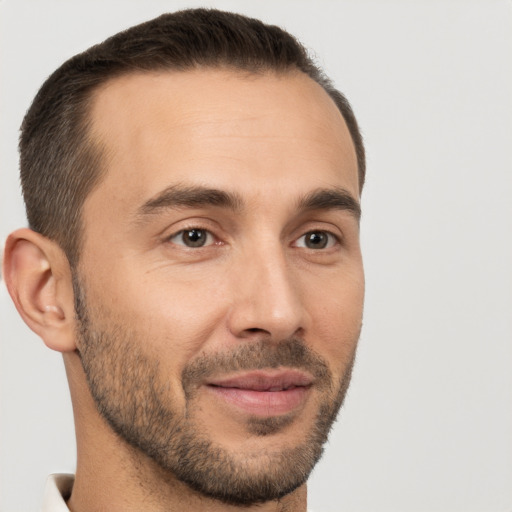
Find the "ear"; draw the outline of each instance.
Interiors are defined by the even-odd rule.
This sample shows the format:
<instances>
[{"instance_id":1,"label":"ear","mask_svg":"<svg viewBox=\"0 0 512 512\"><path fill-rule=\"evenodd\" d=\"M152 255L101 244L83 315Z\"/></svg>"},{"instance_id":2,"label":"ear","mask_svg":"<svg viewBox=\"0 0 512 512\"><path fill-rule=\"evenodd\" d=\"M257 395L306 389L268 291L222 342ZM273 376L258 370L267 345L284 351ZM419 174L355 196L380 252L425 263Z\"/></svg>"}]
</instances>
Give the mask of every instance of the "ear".
<instances>
[{"instance_id":1,"label":"ear","mask_svg":"<svg viewBox=\"0 0 512 512\"><path fill-rule=\"evenodd\" d=\"M67 258L61 248L53 241L29 229L24 228L13 232L6 241L3 273L8 290L17 309L27 325L40 336L48 347L56 351L67 352L75 350L75 322L73 292L70 267Z\"/></svg>"}]
</instances>

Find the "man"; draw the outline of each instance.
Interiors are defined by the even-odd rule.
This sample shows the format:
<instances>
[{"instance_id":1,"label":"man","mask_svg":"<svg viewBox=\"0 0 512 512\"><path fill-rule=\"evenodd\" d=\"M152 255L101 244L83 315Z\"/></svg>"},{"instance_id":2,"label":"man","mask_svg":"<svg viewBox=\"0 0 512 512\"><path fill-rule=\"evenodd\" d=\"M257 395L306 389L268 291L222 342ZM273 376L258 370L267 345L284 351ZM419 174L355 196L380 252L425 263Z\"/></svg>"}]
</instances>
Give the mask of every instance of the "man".
<instances>
[{"instance_id":1,"label":"man","mask_svg":"<svg viewBox=\"0 0 512 512\"><path fill-rule=\"evenodd\" d=\"M301 45L285 31L239 15L200 9L168 14L123 32L64 63L44 84L24 119L20 144L22 183L30 229L16 230L7 240L4 261L5 280L18 312L48 347L63 353L74 409L78 453L76 477L54 476L49 482L44 510L100 511L221 510L306 511L306 481L319 457L348 386L361 326L364 280L359 241L360 196L365 172L364 150L357 123L348 103L309 58Z\"/></svg>"}]
</instances>

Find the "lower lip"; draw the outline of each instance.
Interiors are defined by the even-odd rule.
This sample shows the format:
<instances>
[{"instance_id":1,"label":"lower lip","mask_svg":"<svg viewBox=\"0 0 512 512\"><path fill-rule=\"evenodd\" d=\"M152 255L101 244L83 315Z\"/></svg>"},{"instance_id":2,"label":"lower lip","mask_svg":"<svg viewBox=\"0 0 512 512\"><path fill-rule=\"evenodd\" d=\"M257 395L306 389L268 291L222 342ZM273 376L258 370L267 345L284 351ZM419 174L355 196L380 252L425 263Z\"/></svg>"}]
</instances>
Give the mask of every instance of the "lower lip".
<instances>
[{"instance_id":1,"label":"lower lip","mask_svg":"<svg viewBox=\"0 0 512 512\"><path fill-rule=\"evenodd\" d=\"M289 413L300 406L305 402L309 387L301 386L286 390L280 391L258 391L245 389L213 386L208 386L208 389L223 400L248 413L264 417L281 415Z\"/></svg>"}]
</instances>

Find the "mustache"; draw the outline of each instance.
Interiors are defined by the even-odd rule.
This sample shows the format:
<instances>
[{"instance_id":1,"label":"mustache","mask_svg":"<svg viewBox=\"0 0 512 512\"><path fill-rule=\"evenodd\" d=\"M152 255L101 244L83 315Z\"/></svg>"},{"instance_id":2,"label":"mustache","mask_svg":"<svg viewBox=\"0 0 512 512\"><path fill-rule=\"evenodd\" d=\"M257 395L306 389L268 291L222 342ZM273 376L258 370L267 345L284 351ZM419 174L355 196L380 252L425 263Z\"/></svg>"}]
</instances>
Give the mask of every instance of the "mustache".
<instances>
[{"instance_id":1,"label":"mustache","mask_svg":"<svg viewBox=\"0 0 512 512\"><path fill-rule=\"evenodd\" d=\"M203 382L208 379L224 374L236 372L279 368L286 367L306 371L312 374L315 379L315 386L322 388L332 386L332 375L325 360L309 348L302 339L291 338L279 342L271 341L265 339L249 342L239 346L232 350L208 354L202 354L185 366L182 372L182 384L187 396Z\"/></svg>"}]
</instances>

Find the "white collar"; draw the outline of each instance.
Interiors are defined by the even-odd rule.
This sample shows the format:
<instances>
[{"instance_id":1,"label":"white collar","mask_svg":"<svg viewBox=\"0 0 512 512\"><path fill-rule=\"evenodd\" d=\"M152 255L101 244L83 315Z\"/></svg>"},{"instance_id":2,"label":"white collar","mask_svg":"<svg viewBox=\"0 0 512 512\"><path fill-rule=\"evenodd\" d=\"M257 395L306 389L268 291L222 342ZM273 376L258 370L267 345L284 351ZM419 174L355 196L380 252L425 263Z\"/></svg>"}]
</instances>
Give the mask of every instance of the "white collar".
<instances>
[{"instance_id":1,"label":"white collar","mask_svg":"<svg viewBox=\"0 0 512 512\"><path fill-rule=\"evenodd\" d=\"M66 504L66 499L70 496L74 481L74 475L70 474L53 474L48 476L43 497L43 501L42 512L69 512L69 509Z\"/></svg>"}]
</instances>

